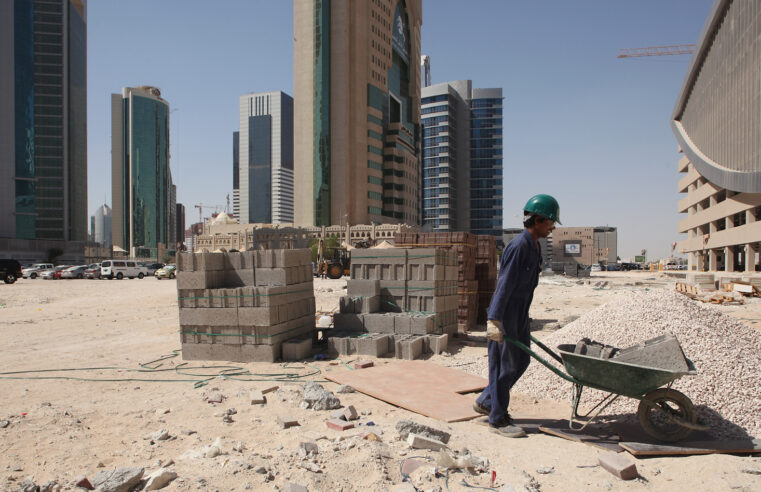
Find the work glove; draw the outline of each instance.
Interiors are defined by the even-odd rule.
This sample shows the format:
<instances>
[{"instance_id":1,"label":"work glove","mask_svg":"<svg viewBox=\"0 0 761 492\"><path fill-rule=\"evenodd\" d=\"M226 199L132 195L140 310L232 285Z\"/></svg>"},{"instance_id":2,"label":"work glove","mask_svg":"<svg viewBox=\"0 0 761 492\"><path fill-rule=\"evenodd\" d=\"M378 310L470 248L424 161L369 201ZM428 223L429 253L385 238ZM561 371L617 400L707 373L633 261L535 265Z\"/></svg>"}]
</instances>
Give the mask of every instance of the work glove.
<instances>
[{"instance_id":1,"label":"work glove","mask_svg":"<svg viewBox=\"0 0 761 492\"><path fill-rule=\"evenodd\" d=\"M494 341L498 343L503 343L503 336L502 325L500 321L490 319L487 321L486 334L486 339Z\"/></svg>"}]
</instances>

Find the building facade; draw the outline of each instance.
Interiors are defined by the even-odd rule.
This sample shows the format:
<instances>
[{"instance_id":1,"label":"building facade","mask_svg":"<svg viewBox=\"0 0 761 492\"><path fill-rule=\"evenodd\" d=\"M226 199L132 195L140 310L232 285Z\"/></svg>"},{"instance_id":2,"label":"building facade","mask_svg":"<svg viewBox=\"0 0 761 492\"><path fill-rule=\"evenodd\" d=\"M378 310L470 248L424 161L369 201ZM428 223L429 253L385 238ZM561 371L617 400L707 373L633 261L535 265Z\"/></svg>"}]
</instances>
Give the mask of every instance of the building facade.
<instances>
[{"instance_id":1,"label":"building facade","mask_svg":"<svg viewBox=\"0 0 761 492\"><path fill-rule=\"evenodd\" d=\"M239 132L233 132L233 215L236 219L240 219L240 206L239 173Z\"/></svg>"},{"instance_id":2,"label":"building facade","mask_svg":"<svg viewBox=\"0 0 761 492\"><path fill-rule=\"evenodd\" d=\"M422 22L422 0L373 0L358 2L343 0L294 0L294 90L297 103L295 115L295 223L303 226L354 223L420 223L420 33Z\"/></svg>"},{"instance_id":3,"label":"building facade","mask_svg":"<svg viewBox=\"0 0 761 492\"><path fill-rule=\"evenodd\" d=\"M157 87L142 86L137 88L123 87L122 94L112 94L112 242L135 257L157 257L166 249L174 249L172 242L173 233L170 226L173 214L172 181L169 160L169 103L161 97L161 91Z\"/></svg>"},{"instance_id":4,"label":"building facade","mask_svg":"<svg viewBox=\"0 0 761 492\"><path fill-rule=\"evenodd\" d=\"M702 271L742 271L751 272L759 270L759 248L761 244L761 70L761 10L757 2L717 0L714 4L702 33L671 118L671 125L683 155L678 164L678 171L683 174L678 183L678 192L686 194L678 203L678 211L687 215L678 225L678 232L687 234L687 238L678 244L679 252L688 254L688 269Z\"/></svg>"},{"instance_id":5,"label":"building facade","mask_svg":"<svg viewBox=\"0 0 761 492\"><path fill-rule=\"evenodd\" d=\"M561 227L553 230L551 244L552 250L551 263L553 271L560 272L567 271L569 266L575 268L579 266L588 267L594 264L615 264L617 260L617 228L608 226L600 226L596 227Z\"/></svg>"},{"instance_id":6,"label":"building facade","mask_svg":"<svg viewBox=\"0 0 761 492\"><path fill-rule=\"evenodd\" d=\"M176 206L176 226L175 233L177 244L177 251L181 250L185 240L185 208L183 204L177 203Z\"/></svg>"},{"instance_id":7,"label":"building facade","mask_svg":"<svg viewBox=\"0 0 761 492\"><path fill-rule=\"evenodd\" d=\"M240 97L240 128L238 142L238 167L239 213L236 217L240 223L293 223L293 151L293 98L280 91L247 94Z\"/></svg>"},{"instance_id":8,"label":"building facade","mask_svg":"<svg viewBox=\"0 0 761 492\"><path fill-rule=\"evenodd\" d=\"M438 231L462 230L481 235L487 234L502 239L502 89L473 89L470 79L436 84L422 89L421 120L423 131L423 223Z\"/></svg>"},{"instance_id":9,"label":"building facade","mask_svg":"<svg viewBox=\"0 0 761 492\"><path fill-rule=\"evenodd\" d=\"M108 205L104 204L96 210L93 219L93 241L103 246L112 246L112 210Z\"/></svg>"},{"instance_id":10,"label":"building facade","mask_svg":"<svg viewBox=\"0 0 761 492\"><path fill-rule=\"evenodd\" d=\"M542 269L551 268L553 251L552 244L552 234L546 238L539 238L539 244L541 249L542 259ZM523 233L524 228L509 228L503 230L502 239L503 243L505 246L516 237Z\"/></svg>"},{"instance_id":11,"label":"building facade","mask_svg":"<svg viewBox=\"0 0 761 492\"><path fill-rule=\"evenodd\" d=\"M0 237L27 240L25 248L36 248L33 240L86 241L88 237L87 188L87 53L86 36L87 10L85 0L30 0L0 2Z\"/></svg>"}]
</instances>

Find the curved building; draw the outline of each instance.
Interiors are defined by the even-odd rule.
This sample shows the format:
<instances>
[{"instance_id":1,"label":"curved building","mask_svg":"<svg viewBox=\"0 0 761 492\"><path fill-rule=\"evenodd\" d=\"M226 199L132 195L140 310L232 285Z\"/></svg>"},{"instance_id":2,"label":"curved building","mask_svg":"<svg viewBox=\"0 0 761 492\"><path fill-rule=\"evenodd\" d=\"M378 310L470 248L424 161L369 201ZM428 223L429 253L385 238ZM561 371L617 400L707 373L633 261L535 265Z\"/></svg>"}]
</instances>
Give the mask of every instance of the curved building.
<instances>
[{"instance_id":1,"label":"curved building","mask_svg":"<svg viewBox=\"0 0 761 492\"><path fill-rule=\"evenodd\" d=\"M750 0L716 0L703 30L672 115L671 125L684 157L679 161L678 170L685 175L679 180L678 191L687 194L679 201L678 212L688 214L678 225L679 233L687 233L687 239L679 243L679 251L688 254L689 269L703 271L754 271L758 268L761 237L761 114L761 3Z\"/></svg>"}]
</instances>

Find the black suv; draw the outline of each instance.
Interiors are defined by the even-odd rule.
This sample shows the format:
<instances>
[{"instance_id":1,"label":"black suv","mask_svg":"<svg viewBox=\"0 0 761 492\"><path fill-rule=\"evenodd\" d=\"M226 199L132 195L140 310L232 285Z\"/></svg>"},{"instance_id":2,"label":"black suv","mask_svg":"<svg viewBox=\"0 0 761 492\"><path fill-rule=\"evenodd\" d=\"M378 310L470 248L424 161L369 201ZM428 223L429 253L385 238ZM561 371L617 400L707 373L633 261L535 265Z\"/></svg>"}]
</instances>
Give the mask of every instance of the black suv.
<instances>
[{"instance_id":1,"label":"black suv","mask_svg":"<svg viewBox=\"0 0 761 492\"><path fill-rule=\"evenodd\" d=\"M22 274L22 270L21 265L18 261L10 259L0 259L0 278L7 284L11 284L15 282L18 278L21 278Z\"/></svg>"}]
</instances>

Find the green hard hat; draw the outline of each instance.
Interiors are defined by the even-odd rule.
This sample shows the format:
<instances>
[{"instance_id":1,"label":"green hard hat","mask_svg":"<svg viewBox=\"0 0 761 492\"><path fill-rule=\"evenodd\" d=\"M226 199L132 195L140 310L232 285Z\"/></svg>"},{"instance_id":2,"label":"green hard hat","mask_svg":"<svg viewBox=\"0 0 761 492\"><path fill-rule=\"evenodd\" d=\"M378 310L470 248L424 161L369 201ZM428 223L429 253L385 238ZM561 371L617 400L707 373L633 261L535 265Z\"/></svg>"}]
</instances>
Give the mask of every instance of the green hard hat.
<instances>
[{"instance_id":1,"label":"green hard hat","mask_svg":"<svg viewBox=\"0 0 761 492\"><path fill-rule=\"evenodd\" d=\"M559 205L556 199L550 195L542 194L538 194L529 199L524 208L524 211L540 215L554 221L562 225L559 218Z\"/></svg>"}]
</instances>

